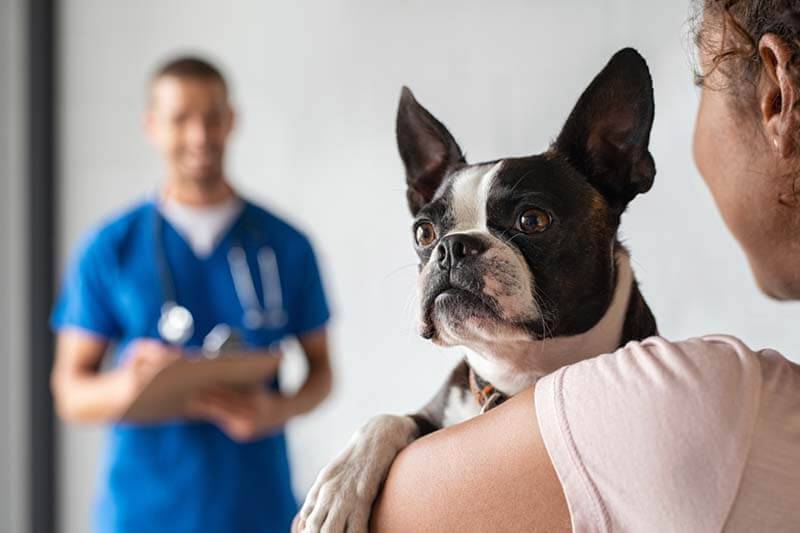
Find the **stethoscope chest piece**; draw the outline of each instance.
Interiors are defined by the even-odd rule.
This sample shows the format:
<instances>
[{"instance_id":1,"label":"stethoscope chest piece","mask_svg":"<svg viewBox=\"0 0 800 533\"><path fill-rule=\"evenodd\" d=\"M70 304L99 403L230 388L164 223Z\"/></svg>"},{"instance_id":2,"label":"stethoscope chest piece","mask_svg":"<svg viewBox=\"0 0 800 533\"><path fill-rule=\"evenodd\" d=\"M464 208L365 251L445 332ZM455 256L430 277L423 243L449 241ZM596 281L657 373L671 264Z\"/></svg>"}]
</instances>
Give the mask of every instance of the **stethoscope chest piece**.
<instances>
[{"instance_id":1,"label":"stethoscope chest piece","mask_svg":"<svg viewBox=\"0 0 800 533\"><path fill-rule=\"evenodd\" d=\"M161 337L170 344L179 345L185 344L191 337L194 331L194 321L192 315L188 309L173 302L168 301L163 304L160 317L158 323L158 330Z\"/></svg>"}]
</instances>

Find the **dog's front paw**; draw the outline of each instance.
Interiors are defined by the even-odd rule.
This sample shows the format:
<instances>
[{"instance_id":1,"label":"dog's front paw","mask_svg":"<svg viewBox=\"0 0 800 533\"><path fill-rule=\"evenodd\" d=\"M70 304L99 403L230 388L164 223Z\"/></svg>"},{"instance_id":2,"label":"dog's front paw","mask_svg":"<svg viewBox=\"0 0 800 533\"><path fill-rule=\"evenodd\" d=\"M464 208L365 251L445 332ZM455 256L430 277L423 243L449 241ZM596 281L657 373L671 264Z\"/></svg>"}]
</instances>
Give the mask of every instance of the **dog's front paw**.
<instances>
[{"instance_id":1,"label":"dog's front paw","mask_svg":"<svg viewBox=\"0 0 800 533\"><path fill-rule=\"evenodd\" d=\"M364 483L360 483L360 478L368 474L356 464L352 456L346 452L346 456L338 459L320 472L300 512L297 522L297 531L335 533L346 531L351 532L367 532L371 503Z\"/></svg>"},{"instance_id":2,"label":"dog's front paw","mask_svg":"<svg viewBox=\"0 0 800 533\"><path fill-rule=\"evenodd\" d=\"M313 485L292 528L295 532L351 533L367 532L371 508L380 486L396 454L417 436L417 424L409 417L403 416L381 415L370 420L354 435L346 449L330 464L321 471Z\"/></svg>"}]
</instances>

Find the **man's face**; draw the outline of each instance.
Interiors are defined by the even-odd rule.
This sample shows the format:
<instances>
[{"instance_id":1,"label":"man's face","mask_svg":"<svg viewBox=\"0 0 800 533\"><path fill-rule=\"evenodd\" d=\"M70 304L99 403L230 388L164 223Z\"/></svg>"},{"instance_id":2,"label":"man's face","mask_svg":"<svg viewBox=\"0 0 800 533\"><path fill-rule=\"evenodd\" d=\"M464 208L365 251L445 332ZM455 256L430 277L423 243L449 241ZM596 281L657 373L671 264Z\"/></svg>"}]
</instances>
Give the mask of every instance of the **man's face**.
<instances>
[{"instance_id":1,"label":"man's face","mask_svg":"<svg viewBox=\"0 0 800 533\"><path fill-rule=\"evenodd\" d=\"M152 88L151 103L144 120L149 137L164 157L171 178L202 183L207 183L222 179L225 146L233 125L233 113L230 107L226 91L221 83L214 79L182 78L167 76L157 79Z\"/></svg>"}]
</instances>

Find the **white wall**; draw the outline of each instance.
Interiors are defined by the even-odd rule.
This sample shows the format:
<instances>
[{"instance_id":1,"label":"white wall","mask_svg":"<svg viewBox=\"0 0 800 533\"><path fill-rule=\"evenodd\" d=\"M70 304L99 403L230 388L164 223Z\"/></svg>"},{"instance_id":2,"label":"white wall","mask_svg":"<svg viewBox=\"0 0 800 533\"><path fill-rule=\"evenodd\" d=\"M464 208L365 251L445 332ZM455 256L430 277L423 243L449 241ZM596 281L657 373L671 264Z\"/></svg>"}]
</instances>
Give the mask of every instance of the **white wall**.
<instances>
[{"instance_id":1,"label":"white wall","mask_svg":"<svg viewBox=\"0 0 800 533\"><path fill-rule=\"evenodd\" d=\"M555 135L580 92L616 49L633 44L647 57L653 71L657 108L652 148L659 170L653 191L635 202L624 220L624 231L643 290L666 336L677 338L712 332L734 332L755 347L769 346L800 355L800 340L788 325L800 319L800 307L769 302L755 290L741 253L726 232L690 158L690 143L697 96L692 84L684 32L689 7L683 2L644 1L498 2L457 1L421 2L330 1L326 2L192 2L72 0L61 6L61 231L62 259L86 227L156 187L160 165L139 130L146 78L156 64L169 55L186 50L206 53L226 66L234 88L240 123L230 159L231 176L244 192L285 214L314 236L338 318L333 323L337 386L334 397L315 413L291 424L290 434L297 491L306 490L318 469L340 448L361 420L380 411L412 411L434 391L455 359L420 340L413 329L415 264L404 197L403 172L393 139L395 107L401 85L409 84L423 103L448 125L472 161L539 152ZM62 456L62 510L65 531L85 531L100 442L98 429L65 428Z\"/></svg>"},{"instance_id":2,"label":"white wall","mask_svg":"<svg viewBox=\"0 0 800 533\"><path fill-rule=\"evenodd\" d=\"M16 0L0 1L0 102L0 249L4 258L0 263L0 429L0 531L18 532L27 531L28 470L26 406L27 392L27 353L26 344L27 308L24 293L27 282L25 263L27 254L24 225L26 194L24 162L26 129L23 121L25 108L24 85L24 2Z\"/></svg>"}]
</instances>

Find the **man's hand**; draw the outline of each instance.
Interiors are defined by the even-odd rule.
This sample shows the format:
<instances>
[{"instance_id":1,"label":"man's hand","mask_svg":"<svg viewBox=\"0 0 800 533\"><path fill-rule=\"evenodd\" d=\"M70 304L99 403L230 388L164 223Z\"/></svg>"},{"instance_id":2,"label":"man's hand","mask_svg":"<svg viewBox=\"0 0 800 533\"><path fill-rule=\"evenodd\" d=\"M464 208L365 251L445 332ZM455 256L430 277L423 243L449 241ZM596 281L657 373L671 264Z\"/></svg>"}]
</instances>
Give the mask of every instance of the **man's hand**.
<instances>
[{"instance_id":1,"label":"man's hand","mask_svg":"<svg viewBox=\"0 0 800 533\"><path fill-rule=\"evenodd\" d=\"M181 357L181 351L156 339L141 338L131 341L125 351L124 359L119 367L111 372L112 376L116 383L117 390L116 399L122 410L118 415L121 416L155 376L164 368Z\"/></svg>"},{"instance_id":2,"label":"man's hand","mask_svg":"<svg viewBox=\"0 0 800 533\"><path fill-rule=\"evenodd\" d=\"M100 364L109 343L106 339L80 329L66 329L57 335L55 364L51 375L51 385L57 411L63 419L78 422L108 422L120 419L132 402L155 375L159 371L180 356L179 351L153 339L136 339L129 344L125 360L117 369L105 372L100 370Z\"/></svg>"},{"instance_id":3,"label":"man's hand","mask_svg":"<svg viewBox=\"0 0 800 533\"><path fill-rule=\"evenodd\" d=\"M308 360L309 372L306 382L294 396L284 396L260 387L245 390L217 389L201 392L189 401L186 412L186 417L213 422L235 441L249 441L264 436L286 424L289 419L310 411L324 399L330 391L332 378L330 365L326 329L321 329L301 335L298 339Z\"/></svg>"},{"instance_id":4,"label":"man's hand","mask_svg":"<svg viewBox=\"0 0 800 533\"><path fill-rule=\"evenodd\" d=\"M239 442L248 442L264 436L283 426L294 415L290 399L260 386L244 390L217 388L201 392L190 400L186 408L186 417L210 421L215 424L232 439Z\"/></svg>"}]
</instances>

